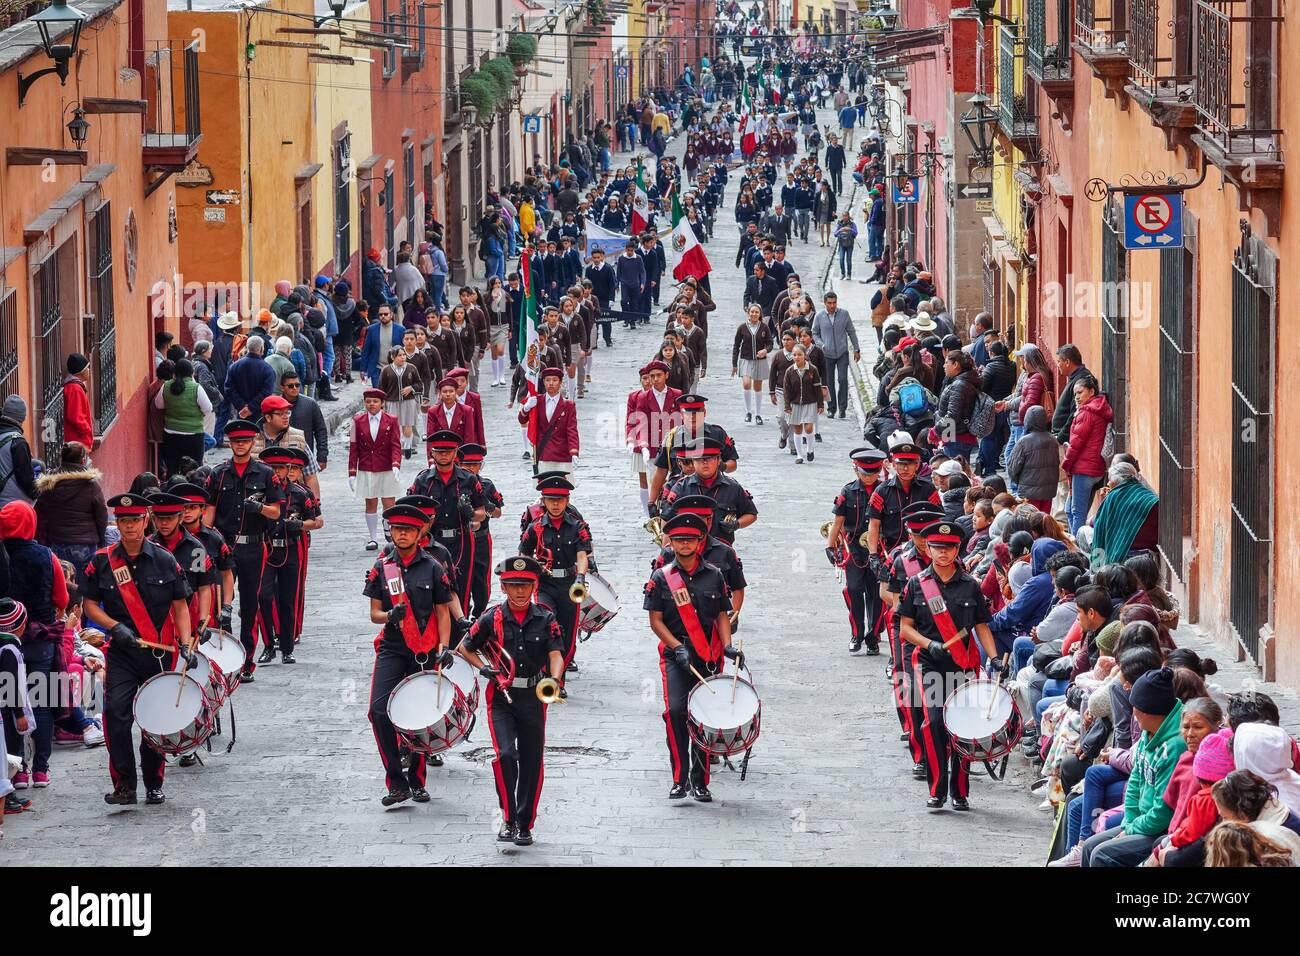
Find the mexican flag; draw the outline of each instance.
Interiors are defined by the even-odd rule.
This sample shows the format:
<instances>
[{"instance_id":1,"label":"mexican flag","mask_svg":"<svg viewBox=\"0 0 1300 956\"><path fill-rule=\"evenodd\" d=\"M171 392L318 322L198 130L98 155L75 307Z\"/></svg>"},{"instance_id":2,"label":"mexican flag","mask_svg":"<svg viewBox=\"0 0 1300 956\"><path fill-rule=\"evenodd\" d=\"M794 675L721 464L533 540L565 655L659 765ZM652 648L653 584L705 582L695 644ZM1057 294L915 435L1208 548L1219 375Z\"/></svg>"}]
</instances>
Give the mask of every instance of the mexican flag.
<instances>
[{"instance_id":1,"label":"mexican flag","mask_svg":"<svg viewBox=\"0 0 1300 956\"><path fill-rule=\"evenodd\" d=\"M642 164L638 163L629 227L630 235L637 236L648 228L649 220L649 202L644 179L644 168Z\"/></svg>"},{"instance_id":2,"label":"mexican flag","mask_svg":"<svg viewBox=\"0 0 1300 956\"><path fill-rule=\"evenodd\" d=\"M746 82L742 89L742 114L740 120L740 129L742 134L740 144L740 149L743 157L748 157L755 151L757 140L753 127L753 107L749 87Z\"/></svg>"},{"instance_id":3,"label":"mexican flag","mask_svg":"<svg viewBox=\"0 0 1300 956\"><path fill-rule=\"evenodd\" d=\"M528 349L537 343L538 309L538 296L531 274L531 257L534 249L529 246L524 248L520 261L522 283L525 294L524 307L521 314L522 329L517 330L516 339L519 351L518 360L524 367L524 380L529 397L535 397L540 393L540 363L534 358L532 366L528 365ZM529 414L527 429L529 443L535 450L538 437L538 412L536 404Z\"/></svg>"},{"instance_id":4,"label":"mexican flag","mask_svg":"<svg viewBox=\"0 0 1300 956\"><path fill-rule=\"evenodd\" d=\"M701 279L710 273L711 267L707 258L682 210L679 199L679 191L674 191L672 206L673 229L672 234L672 248L681 256L673 271L674 278L679 282L690 276Z\"/></svg>"}]
</instances>

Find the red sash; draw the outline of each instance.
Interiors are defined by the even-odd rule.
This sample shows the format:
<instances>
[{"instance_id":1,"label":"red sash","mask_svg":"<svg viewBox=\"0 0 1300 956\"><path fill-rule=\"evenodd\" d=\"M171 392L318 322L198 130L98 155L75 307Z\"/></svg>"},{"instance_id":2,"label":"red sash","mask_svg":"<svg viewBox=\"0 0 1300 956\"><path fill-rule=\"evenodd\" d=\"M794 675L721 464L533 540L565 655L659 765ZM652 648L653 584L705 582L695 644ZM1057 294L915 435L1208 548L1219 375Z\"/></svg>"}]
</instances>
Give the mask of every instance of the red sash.
<instances>
[{"instance_id":1,"label":"red sash","mask_svg":"<svg viewBox=\"0 0 1300 956\"><path fill-rule=\"evenodd\" d=\"M206 622L201 622L198 617L199 605L199 593L202 588L195 588L187 603L190 613L192 626L195 631L200 631ZM186 533L182 527L181 533L177 535L176 541L169 545L161 535L155 540L163 545L174 556L176 547ZM186 569L182 569L183 574Z\"/></svg>"},{"instance_id":2,"label":"red sash","mask_svg":"<svg viewBox=\"0 0 1300 956\"><path fill-rule=\"evenodd\" d=\"M918 558L913 556L903 555L903 566L905 575L909 578L920 574L923 568ZM926 595L928 600L930 595Z\"/></svg>"},{"instance_id":3,"label":"red sash","mask_svg":"<svg viewBox=\"0 0 1300 956\"><path fill-rule=\"evenodd\" d=\"M685 628L697 655L706 662L713 663L720 659L722 650L720 643L712 640L715 630L706 637L700 620L691 600L690 595L675 563L669 563L662 568L664 576L674 600L678 614Z\"/></svg>"},{"instance_id":4,"label":"red sash","mask_svg":"<svg viewBox=\"0 0 1300 956\"><path fill-rule=\"evenodd\" d=\"M134 629L139 637L150 642L164 645L170 648L176 647L173 618L169 608L161 633L155 628L132 576L130 568L118 554L118 545L108 549L107 557L110 568L113 572L118 591L131 618Z\"/></svg>"},{"instance_id":5,"label":"red sash","mask_svg":"<svg viewBox=\"0 0 1300 956\"><path fill-rule=\"evenodd\" d=\"M409 607L400 625L403 638L409 649L416 654L428 654L437 646L439 639L436 609L431 612L423 633L419 631L415 619L415 612L407 600L402 572L397 563L390 558L383 558L384 577L393 606L405 604Z\"/></svg>"},{"instance_id":6,"label":"red sash","mask_svg":"<svg viewBox=\"0 0 1300 956\"><path fill-rule=\"evenodd\" d=\"M980 662L979 651L968 632L963 631L959 633L933 574L921 573L917 578L931 614L946 644L954 638L961 636L960 640L946 648L957 665L964 670L976 670Z\"/></svg>"}]
</instances>

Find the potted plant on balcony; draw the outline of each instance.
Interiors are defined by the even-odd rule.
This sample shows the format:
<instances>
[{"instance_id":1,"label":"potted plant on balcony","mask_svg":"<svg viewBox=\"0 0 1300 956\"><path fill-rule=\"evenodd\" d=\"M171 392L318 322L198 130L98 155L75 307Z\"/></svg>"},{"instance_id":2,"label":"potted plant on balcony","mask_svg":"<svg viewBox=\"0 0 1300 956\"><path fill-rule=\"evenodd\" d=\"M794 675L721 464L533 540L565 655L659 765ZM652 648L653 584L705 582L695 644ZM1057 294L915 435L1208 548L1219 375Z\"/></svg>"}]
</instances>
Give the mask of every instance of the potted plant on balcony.
<instances>
[{"instance_id":1,"label":"potted plant on balcony","mask_svg":"<svg viewBox=\"0 0 1300 956\"><path fill-rule=\"evenodd\" d=\"M503 104L508 104L510 93L515 81L514 70L511 62L506 56L497 56L479 68L478 75L484 76L491 85L496 97L496 108L501 108Z\"/></svg>"},{"instance_id":2,"label":"potted plant on balcony","mask_svg":"<svg viewBox=\"0 0 1300 956\"><path fill-rule=\"evenodd\" d=\"M587 21L590 26L599 26L607 17L607 10L605 0L587 0L586 7Z\"/></svg>"},{"instance_id":3,"label":"potted plant on balcony","mask_svg":"<svg viewBox=\"0 0 1300 956\"><path fill-rule=\"evenodd\" d=\"M481 71L476 71L461 81L461 92L463 99L462 111L465 118L465 125L473 126L478 116L489 116L497 107L499 99L492 81Z\"/></svg>"},{"instance_id":4,"label":"potted plant on balcony","mask_svg":"<svg viewBox=\"0 0 1300 956\"><path fill-rule=\"evenodd\" d=\"M536 37L527 33L512 33L508 41L505 52L513 66L516 76L523 77L527 73L528 65L536 55L538 44Z\"/></svg>"}]
</instances>

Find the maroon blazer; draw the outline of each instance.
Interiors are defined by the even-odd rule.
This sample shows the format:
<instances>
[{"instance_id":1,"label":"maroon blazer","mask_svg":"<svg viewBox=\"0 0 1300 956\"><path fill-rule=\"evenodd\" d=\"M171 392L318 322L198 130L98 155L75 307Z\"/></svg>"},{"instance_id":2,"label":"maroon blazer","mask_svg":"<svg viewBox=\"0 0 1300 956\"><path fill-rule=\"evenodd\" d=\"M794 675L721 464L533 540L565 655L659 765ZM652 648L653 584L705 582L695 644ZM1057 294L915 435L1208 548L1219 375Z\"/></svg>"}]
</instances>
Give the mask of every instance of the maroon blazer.
<instances>
[{"instance_id":1,"label":"maroon blazer","mask_svg":"<svg viewBox=\"0 0 1300 956\"><path fill-rule=\"evenodd\" d=\"M470 410L471 425L476 437L467 440L487 447L484 420L482 409L481 396L476 392L467 389L464 394L465 404Z\"/></svg>"},{"instance_id":2,"label":"maroon blazer","mask_svg":"<svg viewBox=\"0 0 1300 956\"><path fill-rule=\"evenodd\" d=\"M352 420L352 434L349 449L348 475L354 475L359 471L380 472L399 467L402 459L401 430L396 417L381 411L378 439L371 438L367 412L362 412Z\"/></svg>"},{"instance_id":3,"label":"maroon blazer","mask_svg":"<svg viewBox=\"0 0 1300 956\"><path fill-rule=\"evenodd\" d=\"M651 389L647 389L637 396L632 411L630 426L633 447L647 447L652 457L657 456L659 448L672 427L680 423L681 416L677 409L677 402L681 394L680 390L666 386L666 398L662 412Z\"/></svg>"},{"instance_id":4,"label":"maroon blazer","mask_svg":"<svg viewBox=\"0 0 1300 956\"><path fill-rule=\"evenodd\" d=\"M432 436L435 432L451 428L461 439L462 443L482 443L482 438L475 426L471 410L458 402L453 413L452 424L448 426L446 416L441 402L437 402L429 410L426 417L426 436Z\"/></svg>"},{"instance_id":5,"label":"maroon blazer","mask_svg":"<svg viewBox=\"0 0 1300 956\"><path fill-rule=\"evenodd\" d=\"M538 404L534 410L537 416L537 439L540 444L537 450L537 460L568 462L579 455L580 450L576 406L571 400L561 397L556 406L553 427L546 415L546 395L537 395ZM526 424L530 413L520 413L521 424Z\"/></svg>"}]
</instances>

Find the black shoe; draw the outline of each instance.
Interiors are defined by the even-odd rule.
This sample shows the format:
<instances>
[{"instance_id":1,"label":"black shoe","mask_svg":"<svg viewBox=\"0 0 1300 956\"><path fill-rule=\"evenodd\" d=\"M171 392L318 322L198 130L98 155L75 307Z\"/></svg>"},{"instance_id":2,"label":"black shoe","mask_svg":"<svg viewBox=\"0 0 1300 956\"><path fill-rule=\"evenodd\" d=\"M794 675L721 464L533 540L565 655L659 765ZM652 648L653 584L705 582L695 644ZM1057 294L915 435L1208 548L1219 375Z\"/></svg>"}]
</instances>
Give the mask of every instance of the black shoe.
<instances>
[{"instance_id":1,"label":"black shoe","mask_svg":"<svg viewBox=\"0 0 1300 956\"><path fill-rule=\"evenodd\" d=\"M927 800L926 805L927 809L942 809L944 805L944 799L937 797L932 797Z\"/></svg>"},{"instance_id":2,"label":"black shoe","mask_svg":"<svg viewBox=\"0 0 1300 956\"><path fill-rule=\"evenodd\" d=\"M911 736L907 731L901 731L899 738L900 742L904 742L905 743L910 742Z\"/></svg>"},{"instance_id":3,"label":"black shoe","mask_svg":"<svg viewBox=\"0 0 1300 956\"><path fill-rule=\"evenodd\" d=\"M281 661L284 664L295 664L296 660L292 654L293 653L286 653L282 654Z\"/></svg>"},{"instance_id":4,"label":"black shoe","mask_svg":"<svg viewBox=\"0 0 1300 956\"><path fill-rule=\"evenodd\" d=\"M241 683L249 683L254 682L254 673L252 669L247 667L241 672Z\"/></svg>"},{"instance_id":5,"label":"black shoe","mask_svg":"<svg viewBox=\"0 0 1300 956\"><path fill-rule=\"evenodd\" d=\"M753 421L753 413L746 413L745 420L747 424Z\"/></svg>"},{"instance_id":6,"label":"black shoe","mask_svg":"<svg viewBox=\"0 0 1300 956\"><path fill-rule=\"evenodd\" d=\"M755 423L760 426L763 424L763 420L761 414L755 416Z\"/></svg>"},{"instance_id":7,"label":"black shoe","mask_svg":"<svg viewBox=\"0 0 1300 956\"><path fill-rule=\"evenodd\" d=\"M408 789L401 789L393 788L380 800L384 807L388 807L405 801L410 799L413 793Z\"/></svg>"},{"instance_id":8,"label":"black shoe","mask_svg":"<svg viewBox=\"0 0 1300 956\"><path fill-rule=\"evenodd\" d=\"M516 846L530 846L534 843L530 828L520 827L514 837L514 842Z\"/></svg>"},{"instance_id":9,"label":"black shoe","mask_svg":"<svg viewBox=\"0 0 1300 956\"><path fill-rule=\"evenodd\" d=\"M576 660L571 660L566 667L566 673L578 673L579 669Z\"/></svg>"},{"instance_id":10,"label":"black shoe","mask_svg":"<svg viewBox=\"0 0 1300 956\"><path fill-rule=\"evenodd\" d=\"M136 791L123 788L119 788L104 796L105 803L111 805L136 805L138 800Z\"/></svg>"},{"instance_id":11,"label":"black shoe","mask_svg":"<svg viewBox=\"0 0 1300 956\"><path fill-rule=\"evenodd\" d=\"M810 462L815 459L815 452L810 449L807 453L807 460Z\"/></svg>"},{"instance_id":12,"label":"black shoe","mask_svg":"<svg viewBox=\"0 0 1300 956\"><path fill-rule=\"evenodd\" d=\"M814 433L814 441L818 443L822 443L823 439L820 433Z\"/></svg>"},{"instance_id":13,"label":"black shoe","mask_svg":"<svg viewBox=\"0 0 1300 956\"><path fill-rule=\"evenodd\" d=\"M915 779L926 779L926 770L924 764L918 763L912 767L912 774Z\"/></svg>"},{"instance_id":14,"label":"black shoe","mask_svg":"<svg viewBox=\"0 0 1300 956\"><path fill-rule=\"evenodd\" d=\"M869 644L867 646L867 656L880 656L879 644Z\"/></svg>"},{"instance_id":15,"label":"black shoe","mask_svg":"<svg viewBox=\"0 0 1300 956\"><path fill-rule=\"evenodd\" d=\"M431 798L426 788L420 786L416 786L411 788L411 797L414 802L421 803L429 803Z\"/></svg>"},{"instance_id":16,"label":"black shoe","mask_svg":"<svg viewBox=\"0 0 1300 956\"><path fill-rule=\"evenodd\" d=\"M673 800L683 799L687 796L688 790L684 784L675 783L670 790L668 795L668 799Z\"/></svg>"},{"instance_id":17,"label":"black shoe","mask_svg":"<svg viewBox=\"0 0 1300 956\"><path fill-rule=\"evenodd\" d=\"M179 759L179 767L187 767L195 765L197 762L197 757L194 753L184 755Z\"/></svg>"},{"instance_id":18,"label":"black shoe","mask_svg":"<svg viewBox=\"0 0 1300 956\"><path fill-rule=\"evenodd\" d=\"M257 664L266 664L274 662L276 658L276 652L273 648L267 647L262 653L257 660Z\"/></svg>"},{"instance_id":19,"label":"black shoe","mask_svg":"<svg viewBox=\"0 0 1300 956\"><path fill-rule=\"evenodd\" d=\"M691 794L692 798L697 802L705 803L712 802L712 798L711 794L706 786L701 785L693 788Z\"/></svg>"},{"instance_id":20,"label":"black shoe","mask_svg":"<svg viewBox=\"0 0 1300 956\"><path fill-rule=\"evenodd\" d=\"M956 811L969 811L970 807L967 798L954 797L952 801L952 808Z\"/></svg>"},{"instance_id":21,"label":"black shoe","mask_svg":"<svg viewBox=\"0 0 1300 956\"><path fill-rule=\"evenodd\" d=\"M846 419L846 414L845 410L840 409L838 416L839 419Z\"/></svg>"},{"instance_id":22,"label":"black shoe","mask_svg":"<svg viewBox=\"0 0 1300 956\"><path fill-rule=\"evenodd\" d=\"M31 800L19 797L16 793L11 793L5 797L4 806L4 814L15 814L24 812L31 809L33 804Z\"/></svg>"},{"instance_id":23,"label":"black shoe","mask_svg":"<svg viewBox=\"0 0 1300 956\"><path fill-rule=\"evenodd\" d=\"M146 790L146 805L162 805L165 801L165 796L162 788L151 788Z\"/></svg>"},{"instance_id":24,"label":"black shoe","mask_svg":"<svg viewBox=\"0 0 1300 956\"><path fill-rule=\"evenodd\" d=\"M856 653L860 651L863 643L861 639L856 637L851 639L849 646L850 653Z\"/></svg>"},{"instance_id":25,"label":"black shoe","mask_svg":"<svg viewBox=\"0 0 1300 956\"><path fill-rule=\"evenodd\" d=\"M498 842L509 843L513 843L516 835L516 829L514 823L505 822L498 833L497 838Z\"/></svg>"},{"instance_id":26,"label":"black shoe","mask_svg":"<svg viewBox=\"0 0 1300 956\"><path fill-rule=\"evenodd\" d=\"M787 446L787 438L782 436L779 440L778 447L781 449L785 449Z\"/></svg>"},{"instance_id":27,"label":"black shoe","mask_svg":"<svg viewBox=\"0 0 1300 956\"><path fill-rule=\"evenodd\" d=\"M440 767L444 766L444 760L441 754L428 755L427 762L427 766L436 767Z\"/></svg>"}]
</instances>

